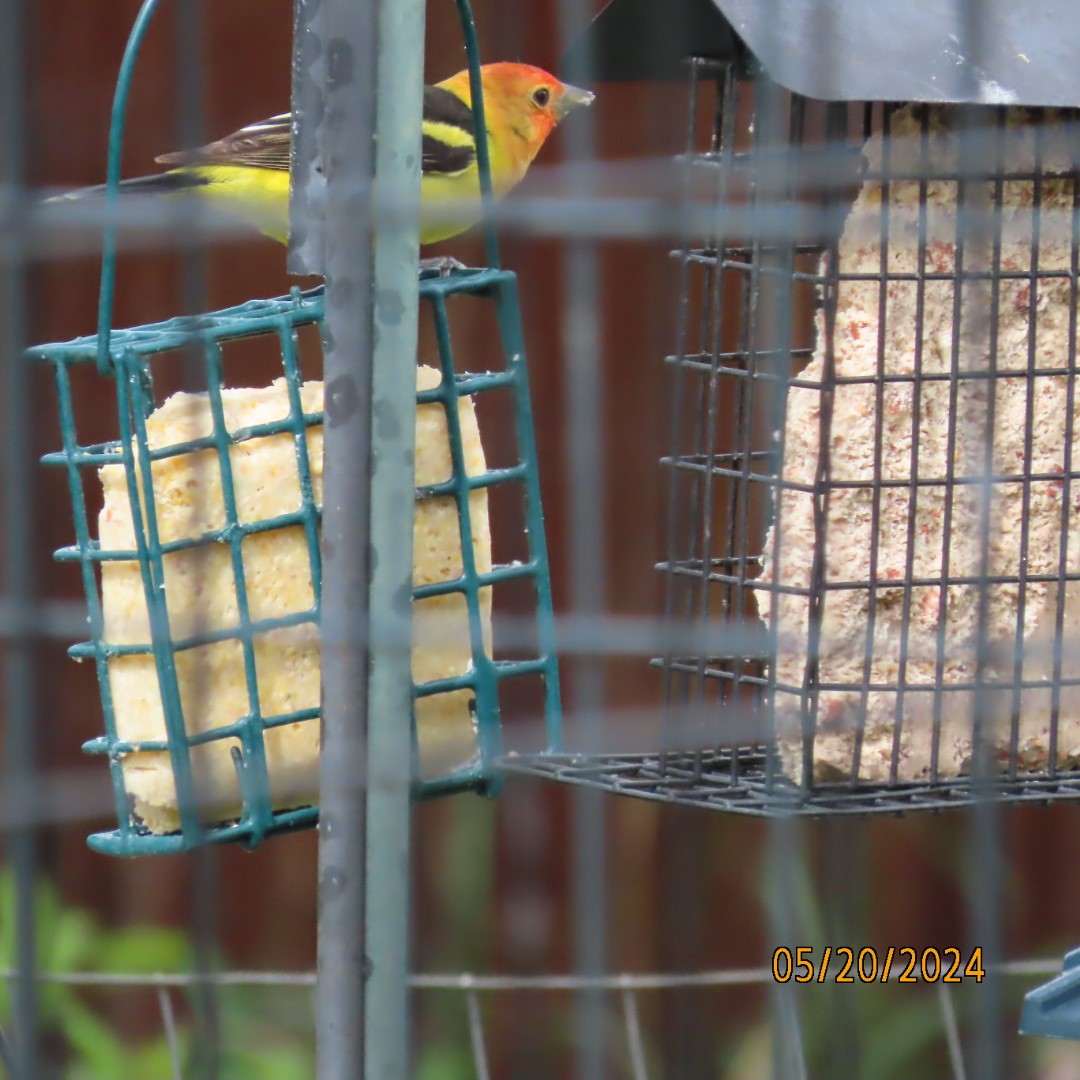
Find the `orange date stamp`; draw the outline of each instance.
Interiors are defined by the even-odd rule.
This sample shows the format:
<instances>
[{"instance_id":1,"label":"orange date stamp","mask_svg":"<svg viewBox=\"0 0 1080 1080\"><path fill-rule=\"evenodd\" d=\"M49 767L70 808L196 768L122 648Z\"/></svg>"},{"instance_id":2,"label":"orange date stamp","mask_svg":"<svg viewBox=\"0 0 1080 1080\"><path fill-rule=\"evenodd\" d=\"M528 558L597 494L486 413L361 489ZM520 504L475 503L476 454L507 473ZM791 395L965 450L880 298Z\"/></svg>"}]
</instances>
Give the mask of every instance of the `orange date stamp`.
<instances>
[{"instance_id":1,"label":"orange date stamp","mask_svg":"<svg viewBox=\"0 0 1080 1080\"><path fill-rule=\"evenodd\" d=\"M943 949L888 946L884 949L872 947L855 948L826 946L819 950L807 946L792 948L782 946L775 949L772 956L772 977L776 983L864 983L935 983L958 984L968 979L980 984L985 977L981 947L975 947L967 954L959 948L951 947Z\"/></svg>"}]
</instances>

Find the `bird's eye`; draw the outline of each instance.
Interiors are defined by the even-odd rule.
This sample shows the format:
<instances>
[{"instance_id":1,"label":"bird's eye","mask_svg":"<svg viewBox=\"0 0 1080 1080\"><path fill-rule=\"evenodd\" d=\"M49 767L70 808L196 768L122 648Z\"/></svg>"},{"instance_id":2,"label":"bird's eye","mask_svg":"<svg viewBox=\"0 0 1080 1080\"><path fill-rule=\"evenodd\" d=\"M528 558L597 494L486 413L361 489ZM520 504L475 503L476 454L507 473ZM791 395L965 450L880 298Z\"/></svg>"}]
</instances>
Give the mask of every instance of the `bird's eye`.
<instances>
[{"instance_id":1,"label":"bird's eye","mask_svg":"<svg viewBox=\"0 0 1080 1080\"><path fill-rule=\"evenodd\" d=\"M533 93L532 97L535 104L541 108L546 107L550 99L550 90L546 87L540 87Z\"/></svg>"}]
</instances>

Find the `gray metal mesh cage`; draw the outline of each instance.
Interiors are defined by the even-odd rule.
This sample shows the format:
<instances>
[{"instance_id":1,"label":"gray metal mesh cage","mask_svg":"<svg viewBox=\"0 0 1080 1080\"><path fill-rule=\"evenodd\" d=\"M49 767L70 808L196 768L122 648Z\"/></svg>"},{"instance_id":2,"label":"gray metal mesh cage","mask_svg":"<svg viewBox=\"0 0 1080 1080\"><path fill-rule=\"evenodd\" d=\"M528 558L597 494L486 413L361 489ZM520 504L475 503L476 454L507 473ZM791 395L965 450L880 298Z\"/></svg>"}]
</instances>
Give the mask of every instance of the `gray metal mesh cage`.
<instances>
[{"instance_id":1,"label":"gray metal mesh cage","mask_svg":"<svg viewBox=\"0 0 1080 1080\"><path fill-rule=\"evenodd\" d=\"M876 812L962 804L984 783L1012 800L1043 800L1080 795L1080 674L1072 631L1080 597L1074 460L1077 219L1075 115L1071 111L978 106L821 103L786 92L746 56L690 66L690 139L684 159L690 225L678 257L679 323L675 352L665 360L674 386L670 453L662 463L669 482L665 617L678 644L659 660L666 704L663 744L655 755L554 760L543 771L632 793L747 812ZM705 146L694 128L706 94L714 103Z\"/></svg>"}]
</instances>

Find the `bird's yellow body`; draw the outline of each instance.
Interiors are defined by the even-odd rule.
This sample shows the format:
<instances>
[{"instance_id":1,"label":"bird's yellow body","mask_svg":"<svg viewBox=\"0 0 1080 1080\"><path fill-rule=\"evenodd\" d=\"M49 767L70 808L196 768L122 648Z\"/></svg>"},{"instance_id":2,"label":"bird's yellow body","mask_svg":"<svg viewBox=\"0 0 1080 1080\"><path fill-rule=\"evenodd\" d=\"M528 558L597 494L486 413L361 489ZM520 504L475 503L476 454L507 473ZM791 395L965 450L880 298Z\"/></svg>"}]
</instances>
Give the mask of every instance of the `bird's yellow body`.
<instances>
[{"instance_id":1,"label":"bird's yellow body","mask_svg":"<svg viewBox=\"0 0 1080 1080\"><path fill-rule=\"evenodd\" d=\"M289 227L289 173L239 166L199 167L181 170L198 176L206 183L194 191L242 217L261 232L280 243L287 243ZM480 216L479 171L473 168L461 175L429 174L422 177L420 243L424 245L436 243L460 234L476 223ZM501 196L518 182L511 171L492 168L495 195Z\"/></svg>"},{"instance_id":2,"label":"bird's yellow body","mask_svg":"<svg viewBox=\"0 0 1080 1080\"><path fill-rule=\"evenodd\" d=\"M287 243L289 227L289 172L245 166L199 166L189 169L175 171L192 173L205 180L205 185L194 190L239 215L264 234L282 243Z\"/></svg>"},{"instance_id":3,"label":"bird's yellow body","mask_svg":"<svg viewBox=\"0 0 1080 1080\"><path fill-rule=\"evenodd\" d=\"M282 114L249 126L200 149L164 155L158 161L177 166L159 175L124 181L120 189L168 194L192 193L211 200L282 244L288 240L289 216L291 116ZM469 229L481 216L479 175L468 72L463 71L424 91L420 242L425 245L448 239ZM501 198L521 181L543 143L561 118L572 108L590 103L594 95L565 84L540 69L526 65L498 63L481 68L488 144L494 195ZM101 191L90 189L64 198L76 198Z\"/></svg>"}]
</instances>

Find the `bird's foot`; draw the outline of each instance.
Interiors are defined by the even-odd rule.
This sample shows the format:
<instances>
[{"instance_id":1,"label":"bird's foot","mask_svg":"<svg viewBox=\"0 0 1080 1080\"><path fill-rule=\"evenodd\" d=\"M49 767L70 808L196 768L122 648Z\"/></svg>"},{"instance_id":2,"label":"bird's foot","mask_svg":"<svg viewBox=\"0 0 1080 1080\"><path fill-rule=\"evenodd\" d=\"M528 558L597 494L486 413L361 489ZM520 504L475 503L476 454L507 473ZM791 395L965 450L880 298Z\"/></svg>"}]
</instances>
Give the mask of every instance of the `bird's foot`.
<instances>
[{"instance_id":1,"label":"bird's foot","mask_svg":"<svg viewBox=\"0 0 1080 1080\"><path fill-rule=\"evenodd\" d=\"M442 277L448 276L453 271L466 269L465 265L457 259L449 256L439 256L420 259L419 266L421 272L431 271Z\"/></svg>"}]
</instances>

